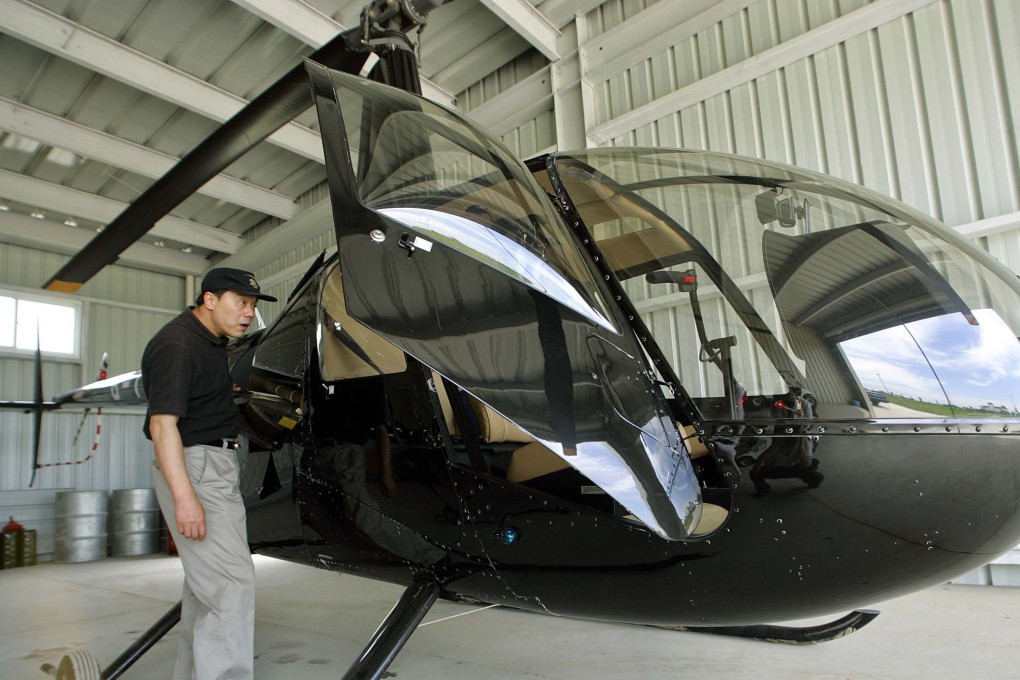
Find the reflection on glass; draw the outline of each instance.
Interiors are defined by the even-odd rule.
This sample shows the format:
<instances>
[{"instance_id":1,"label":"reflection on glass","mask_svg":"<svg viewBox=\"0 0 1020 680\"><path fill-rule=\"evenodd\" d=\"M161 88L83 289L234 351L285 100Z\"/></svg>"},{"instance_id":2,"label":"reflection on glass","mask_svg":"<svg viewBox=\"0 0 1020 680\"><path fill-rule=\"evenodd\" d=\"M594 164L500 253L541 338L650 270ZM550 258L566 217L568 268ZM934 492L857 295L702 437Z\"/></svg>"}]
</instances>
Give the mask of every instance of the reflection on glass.
<instances>
[{"instance_id":1,"label":"reflection on glass","mask_svg":"<svg viewBox=\"0 0 1020 680\"><path fill-rule=\"evenodd\" d=\"M438 210L403 208L387 208L379 211L384 214L464 253L539 291L543 292L597 324L611 331L615 330L602 309L593 307L555 268L528 248L508 238L498 230L490 228L490 223L476 221Z\"/></svg>"},{"instance_id":2,"label":"reflection on glass","mask_svg":"<svg viewBox=\"0 0 1020 680\"><path fill-rule=\"evenodd\" d=\"M550 275L527 282L542 292L541 284L555 280L558 288L571 287L578 309L593 310L603 324L608 315L596 282L576 247L568 229L555 212L544 191L514 156L493 138L479 133L431 102L361 79L335 78L335 84L348 134L361 202L416 228L423 223L439 228L452 225L483 225L492 233L483 238L486 247L480 248L478 229L442 229L447 244L473 257L483 252L487 263L512 262L514 272L530 272L538 261ZM417 220L401 220L415 215L407 210L418 210Z\"/></svg>"},{"instance_id":3,"label":"reflection on glass","mask_svg":"<svg viewBox=\"0 0 1020 680\"><path fill-rule=\"evenodd\" d=\"M717 154L654 149L602 149L554 157L562 183L666 359L672 371L706 420L792 417L777 405L797 395L811 404L810 415L802 408L800 418L999 417L1016 413L1014 398L1019 391L1020 284L1008 272L937 223L906 206L841 180L786 166Z\"/></svg>"},{"instance_id":4,"label":"reflection on glass","mask_svg":"<svg viewBox=\"0 0 1020 680\"><path fill-rule=\"evenodd\" d=\"M655 390L637 338L615 304L611 306L596 263L563 216L531 173L489 134L454 114L417 97L342 74L331 72L332 94L314 77L323 128L327 132L331 195L334 201L339 256L348 285L345 296L350 314L536 439L595 484L620 493L618 500L651 529L670 539L684 538L698 519L701 491L687 458L680 453L667 405ZM334 94L342 114L338 120L323 95ZM342 118L345 136L332 128ZM331 333L328 319L319 340ZM467 417L458 417L468 431Z\"/></svg>"},{"instance_id":5,"label":"reflection on glass","mask_svg":"<svg viewBox=\"0 0 1020 680\"><path fill-rule=\"evenodd\" d=\"M959 314L943 315L883 330L840 343L840 347L851 365L866 387L876 413L891 416L939 416L962 417L1002 415L1019 416L1015 401L1020 370L1020 346L1007 324L993 309L974 309L975 325Z\"/></svg>"}]
</instances>

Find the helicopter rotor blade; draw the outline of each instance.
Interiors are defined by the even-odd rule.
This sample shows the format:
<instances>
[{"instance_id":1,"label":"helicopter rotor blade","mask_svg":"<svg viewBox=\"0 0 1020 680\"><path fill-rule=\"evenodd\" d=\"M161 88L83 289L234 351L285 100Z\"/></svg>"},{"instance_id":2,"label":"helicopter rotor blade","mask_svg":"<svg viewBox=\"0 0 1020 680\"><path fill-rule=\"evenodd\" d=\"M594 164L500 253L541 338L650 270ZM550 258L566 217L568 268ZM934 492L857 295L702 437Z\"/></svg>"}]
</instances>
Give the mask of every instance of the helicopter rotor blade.
<instances>
[{"instance_id":1,"label":"helicopter rotor blade","mask_svg":"<svg viewBox=\"0 0 1020 680\"><path fill-rule=\"evenodd\" d=\"M37 340L34 361L34 384L33 407L33 446L32 467L29 487L33 486L36 474L39 467L39 460L42 418L43 413L42 380L41 343L37 332Z\"/></svg>"},{"instance_id":2,"label":"helicopter rotor blade","mask_svg":"<svg viewBox=\"0 0 1020 680\"><path fill-rule=\"evenodd\" d=\"M303 62L294 67L211 134L154 183L43 284L46 289L63 292L74 292L107 265L113 263L124 250L151 229L153 225L208 181L312 104ZM310 55L311 59L345 72L358 73L370 52L359 44L355 34L361 29L355 28L341 33Z\"/></svg>"}]
</instances>

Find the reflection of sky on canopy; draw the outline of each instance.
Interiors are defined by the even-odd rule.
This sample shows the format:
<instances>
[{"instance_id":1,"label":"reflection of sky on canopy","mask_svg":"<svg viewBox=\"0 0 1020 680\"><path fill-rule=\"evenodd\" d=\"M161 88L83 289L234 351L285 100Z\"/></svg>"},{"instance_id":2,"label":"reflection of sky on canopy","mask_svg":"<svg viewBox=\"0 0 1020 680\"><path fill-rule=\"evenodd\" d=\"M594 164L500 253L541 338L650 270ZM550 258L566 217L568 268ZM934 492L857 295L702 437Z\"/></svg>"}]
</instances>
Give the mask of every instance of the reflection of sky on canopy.
<instances>
[{"instance_id":1,"label":"reflection of sky on canopy","mask_svg":"<svg viewBox=\"0 0 1020 680\"><path fill-rule=\"evenodd\" d=\"M568 457L564 456L565 461L580 471L653 531L665 537L664 530L651 511L648 490L642 487L635 476L630 471L624 456L611 444L605 441L586 441L577 443L576 454ZM561 443L538 438L538 441L559 455L563 456Z\"/></svg>"},{"instance_id":2,"label":"reflection of sky on canopy","mask_svg":"<svg viewBox=\"0 0 1020 680\"><path fill-rule=\"evenodd\" d=\"M541 291L595 323L615 333L613 325L600 312L593 308L559 272L527 248L486 226L463 217L425 208L386 208L379 211L392 219L431 235L442 242L504 273L511 274L535 289Z\"/></svg>"},{"instance_id":3,"label":"reflection of sky on canopy","mask_svg":"<svg viewBox=\"0 0 1020 680\"><path fill-rule=\"evenodd\" d=\"M991 403L1013 410L1015 399L1020 399L1020 343L1003 320L992 309L974 310L979 325L971 326L961 314L949 314L895 327L840 343L863 385L868 389L876 389L930 402L945 403L946 397L939 385L939 381L954 405L975 408Z\"/></svg>"}]
</instances>

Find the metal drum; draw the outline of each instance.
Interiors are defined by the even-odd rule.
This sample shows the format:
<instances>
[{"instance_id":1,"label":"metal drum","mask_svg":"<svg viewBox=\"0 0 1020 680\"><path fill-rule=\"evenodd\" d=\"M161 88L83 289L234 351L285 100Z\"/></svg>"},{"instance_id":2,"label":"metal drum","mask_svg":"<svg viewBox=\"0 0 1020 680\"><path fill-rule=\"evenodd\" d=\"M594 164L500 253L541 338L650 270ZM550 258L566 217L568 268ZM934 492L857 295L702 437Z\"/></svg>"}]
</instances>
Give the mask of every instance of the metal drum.
<instances>
[{"instance_id":1,"label":"metal drum","mask_svg":"<svg viewBox=\"0 0 1020 680\"><path fill-rule=\"evenodd\" d=\"M110 556L125 556L149 554L157 552L159 547L159 510L154 489L123 489L113 491L110 498L109 530L110 534Z\"/></svg>"},{"instance_id":2,"label":"metal drum","mask_svg":"<svg viewBox=\"0 0 1020 680\"><path fill-rule=\"evenodd\" d=\"M56 533L54 551L54 561L58 563L69 563L91 561L105 558L107 554L107 519L108 497L106 491L70 491L56 493Z\"/></svg>"}]
</instances>

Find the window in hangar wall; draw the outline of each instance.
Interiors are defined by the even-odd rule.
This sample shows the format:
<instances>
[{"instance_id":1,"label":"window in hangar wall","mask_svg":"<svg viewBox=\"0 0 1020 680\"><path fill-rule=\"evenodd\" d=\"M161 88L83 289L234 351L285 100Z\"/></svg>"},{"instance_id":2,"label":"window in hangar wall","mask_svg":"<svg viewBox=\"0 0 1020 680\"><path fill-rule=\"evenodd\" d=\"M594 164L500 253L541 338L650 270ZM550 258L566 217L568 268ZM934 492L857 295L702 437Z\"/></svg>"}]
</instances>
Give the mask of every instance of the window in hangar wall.
<instances>
[{"instance_id":1,"label":"window in hangar wall","mask_svg":"<svg viewBox=\"0 0 1020 680\"><path fill-rule=\"evenodd\" d=\"M50 298L14 290L0 289L0 351L10 351L16 353L35 352L37 337L43 353L76 358L80 355L80 302L57 302Z\"/></svg>"}]
</instances>

